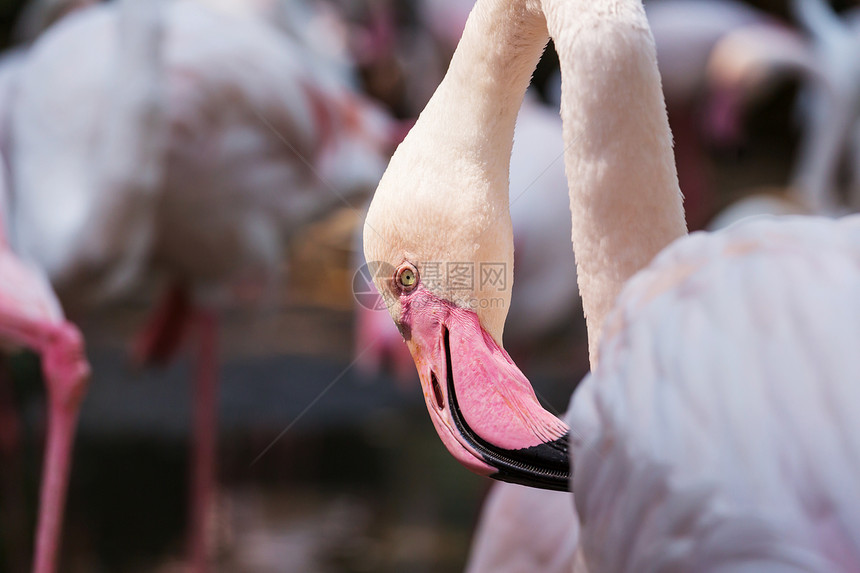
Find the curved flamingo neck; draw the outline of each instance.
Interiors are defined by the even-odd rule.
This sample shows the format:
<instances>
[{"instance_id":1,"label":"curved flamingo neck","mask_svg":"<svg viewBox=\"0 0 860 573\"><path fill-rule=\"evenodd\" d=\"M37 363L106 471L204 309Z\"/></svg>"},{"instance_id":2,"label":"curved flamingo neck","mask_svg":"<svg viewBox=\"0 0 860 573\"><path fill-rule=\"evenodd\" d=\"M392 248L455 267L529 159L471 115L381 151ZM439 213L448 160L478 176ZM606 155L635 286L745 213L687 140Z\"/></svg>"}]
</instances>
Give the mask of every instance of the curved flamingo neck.
<instances>
[{"instance_id":1,"label":"curved flamingo neck","mask_svg":"<svg viewBox=\"0 0 860 573\"><path fill-rule=\"evenodd\" d=\"M672 142L656 59L656 49L640 0L580 0L564 2L543 0L548 28L559 54L562 76L562 113L566 162L572 216L572 239L577 262L579 287L587 320L591 366L596 366L598 342L605 317L626 281L672 241L687 232L672 150Z\"/></svg>"},{"instance_id":2,"label":"curved flamingo neck","mask_svg":"<svg viewBox=\"0 0 860 573\"><path fill-rule=\"evenodd\" d=\"M469 262L477 270L482 263L498 264L505 269L507 286L512 283L513 242L508 189L510 157L517 114L533 71L548 38L544 19L536 3L525 0L480 0L468 18L462 38L444 78L413 127L395 153L379 185L370 208L364 233L367 260L392 260L396 265L404 254L419 261ZM459 307L492 295L494 304L477 307L482 325L500 345L511 289L487 294L476 281L474 289L456 290L445 295Z\"/></svg>"},{"instance_id":3,"label":"curved flamingo neck","mask_svg":"<svg viewBox=\"0 0 860 573\"><path fill-rule=\"evenodd\" d=\"M460 42L451 60L447 74L421 115L434 117L434 121L427 126L441 130L433 136L440 137L459 152L477 154L475 160L489 163L493 167L503 167L507 175L516 118L533 71L548 39L545 22L538 6L526 1L487 0L478 2L468 19ZM499 194L506 199L508 195L506 186Z\"/></svg>"}]
</instances>

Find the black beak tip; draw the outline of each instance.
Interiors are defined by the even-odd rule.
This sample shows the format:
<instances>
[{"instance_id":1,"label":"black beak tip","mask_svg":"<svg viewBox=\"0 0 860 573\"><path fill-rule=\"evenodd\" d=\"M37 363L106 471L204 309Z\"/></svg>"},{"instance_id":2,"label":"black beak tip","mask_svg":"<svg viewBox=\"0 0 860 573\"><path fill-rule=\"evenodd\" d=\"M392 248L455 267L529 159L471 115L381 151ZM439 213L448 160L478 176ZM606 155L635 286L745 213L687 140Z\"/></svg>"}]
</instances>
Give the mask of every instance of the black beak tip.
<instances>
[{"instance_id":1,"label":"black beak tip","mask_svg":"<svg viewBox=\"0 0 860 573\"><path fill-rule=\"evenodd\" d=\"M492 478L502 481L533 487L558 491L570 491L570 465L568 449L568 435L566 434L559 439L527 448L516 450L506 450L496 449L494 455L485 457L486 462L499 470Z\"/></svg>"},{"instance_id":2,"label":"black beak tip","mask_svg":"<svg viewBox=\"0 0 860 573\"><path fill-rule=\"evenodd\" d=\"M483 439L474 432L466 422L459 407L453 382L453 372L448 329L442 330L446 357L448 403L453 421L464 441L481 456L484 462L499 470L490 476L495 479L527 486L559 491L570 491L570 464L568 442L569 432L555 440L516 450L504 449ZM437 404L441 403L441 391L437 392L434 386Z\"/></svg>"}]
</instances>

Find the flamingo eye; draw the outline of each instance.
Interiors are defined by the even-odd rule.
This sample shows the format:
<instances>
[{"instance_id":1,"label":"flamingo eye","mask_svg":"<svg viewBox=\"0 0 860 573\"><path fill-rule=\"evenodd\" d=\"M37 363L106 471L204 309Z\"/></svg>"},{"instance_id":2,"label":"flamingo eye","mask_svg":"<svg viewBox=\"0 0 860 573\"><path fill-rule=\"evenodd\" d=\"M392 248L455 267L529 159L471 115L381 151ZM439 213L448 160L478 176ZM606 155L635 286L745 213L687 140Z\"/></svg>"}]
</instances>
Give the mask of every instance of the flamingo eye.
<instances>
[{"instance_id":1,"label":"flamingo eye","mask_svg":"<svg viewBox=\"0 0 860 573\"><path fill-rule=\"evenodd\" d=\"M395 278L396 283L399 288L404 291L410 291L417 285L418 279L417 269L413 266L411 264L405 263L398 268Z\"/></svg>"}]
</instances>

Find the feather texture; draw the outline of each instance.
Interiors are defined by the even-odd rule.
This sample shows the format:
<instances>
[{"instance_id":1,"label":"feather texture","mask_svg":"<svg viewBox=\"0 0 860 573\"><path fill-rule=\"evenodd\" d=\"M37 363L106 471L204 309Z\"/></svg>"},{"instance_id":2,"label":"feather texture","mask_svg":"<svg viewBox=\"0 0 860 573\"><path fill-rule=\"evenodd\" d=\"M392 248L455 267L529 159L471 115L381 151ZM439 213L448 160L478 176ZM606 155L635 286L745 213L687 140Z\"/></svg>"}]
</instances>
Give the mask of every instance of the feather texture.
<instances>
[{"instance_id":1,"label":"feather texture","mask_svg":"<svg viewBox=\"0 0 860 573\"><path fill-rule=\"evenodd\" d=\"M583 526L582 543L593 571L857 571L860 567L860 498L855 477L860 474L860 389L855 351L860 339L860 216L835 223L826 219L759 220L710 235L697 233L672 245L626 286L607 324L598 367L575 394L571 406L576 503Z\"/></svg>"}]
</instances>

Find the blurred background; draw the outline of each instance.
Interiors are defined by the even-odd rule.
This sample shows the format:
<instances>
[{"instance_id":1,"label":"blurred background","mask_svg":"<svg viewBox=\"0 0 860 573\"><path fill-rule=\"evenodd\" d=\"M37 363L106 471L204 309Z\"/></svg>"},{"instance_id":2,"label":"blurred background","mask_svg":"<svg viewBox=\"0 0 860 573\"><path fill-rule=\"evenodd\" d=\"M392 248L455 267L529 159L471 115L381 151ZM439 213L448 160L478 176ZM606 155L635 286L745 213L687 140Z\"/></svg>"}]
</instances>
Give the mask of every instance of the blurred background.
<instances>
[{"instance_id":1,"label":"blurred background","mask_svg":"<svg viewBox=\"0 0 860 573\"><path fill-rule=\"evenodd\" d=\"M8 188L6 226L13 250L44 267L68 316L84 333L92 374L76 437L59 568L63 572L186 571L192 453L199 439L191 427L198 392L192 382L207 359L218 366L215 488L205 528L215 570L226 572L462 572L488 481L464 470L447 454L429 420L411 358L369 283L359 244L363 214L388 158L442 78L472 3L466 0L164 0L154 25L134 1L4 0L0 5L0 140ZM690 230L721 227L752 213L845 213L860 206L860 18L852 2L648 0ZM551 46L537 70L518 125L511 171L511 203L515 229L516 285L504 342L548 409L561 415L575 385L588 370L584 327L577 295L562 160L558 66ZM0 367L0 490L0 573L29 571L46 424L45 392L37 355L7 352ZM100 227L116 211L92 207L137 185L152 190L152 214L130 200L132 219ZM78 259L54 254L93 228L101 228ZM208 328L194 321L200 308L215 320L216 350L199 348ZM82 212L78 228L63 236L61 211ZM121 232L140 223L141 232L127 245ZM138 118L123 102L150 102ZM126 125L108 139L106 125Z\"/></svg>"}]
</instances>

